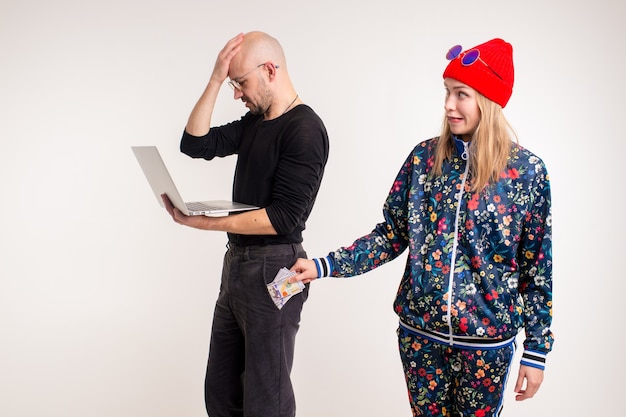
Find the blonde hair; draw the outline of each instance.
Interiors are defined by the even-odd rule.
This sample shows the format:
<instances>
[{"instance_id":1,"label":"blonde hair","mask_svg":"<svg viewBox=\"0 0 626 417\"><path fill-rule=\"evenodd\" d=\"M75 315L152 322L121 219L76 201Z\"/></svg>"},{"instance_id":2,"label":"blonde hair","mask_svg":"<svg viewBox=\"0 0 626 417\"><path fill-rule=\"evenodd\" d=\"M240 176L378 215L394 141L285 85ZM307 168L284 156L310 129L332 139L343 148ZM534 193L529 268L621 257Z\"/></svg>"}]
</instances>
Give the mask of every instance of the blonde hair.
<instances>
[{"instance_id":1,"label":"blonde hair","mask_svg":"<svg viewBox=\"0 0 626 417\"><path fill-rule=\"evenodd\" d=\"M480 111L481 117L479 124L471 139L471 149L469 153L469 169L472 174L470 189L474 192L480 192L488 185L497 182L501 173L505 170L512 148L513 142L517 143L517 137L510 124L505 117L500 105L488 99L476 91L476 100ZM434 175L441 175L444 160L451 159L455 148L454 140L447 121L444 116L441 132L435 153L435 159L433 169Z\"/></svg>"}]
</instances>

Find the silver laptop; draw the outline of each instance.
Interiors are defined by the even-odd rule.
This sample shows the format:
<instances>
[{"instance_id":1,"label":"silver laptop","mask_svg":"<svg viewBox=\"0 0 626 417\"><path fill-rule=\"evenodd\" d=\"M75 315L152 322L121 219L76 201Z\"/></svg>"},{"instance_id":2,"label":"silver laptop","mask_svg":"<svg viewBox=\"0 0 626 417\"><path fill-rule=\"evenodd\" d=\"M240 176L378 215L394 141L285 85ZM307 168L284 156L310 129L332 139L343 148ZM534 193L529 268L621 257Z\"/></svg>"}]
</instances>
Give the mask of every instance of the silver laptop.
<instances>
[{"instance_id":1,"label":"silver laptop","mask_svg":"<svg viewBox=\"0 0 626 417\"><path fill-rule=\"evenodd\" d=\"M184 202L173 181L160 155L156 146L131 146L133 151L156 197L160 205L164 206L161 195L166 194L169 198L174 206L183 213L189 216L198 215L213 215L257 209L258 207L251 205L229 201L221 200L189 202Z\"/></svg>"}]
</instances>

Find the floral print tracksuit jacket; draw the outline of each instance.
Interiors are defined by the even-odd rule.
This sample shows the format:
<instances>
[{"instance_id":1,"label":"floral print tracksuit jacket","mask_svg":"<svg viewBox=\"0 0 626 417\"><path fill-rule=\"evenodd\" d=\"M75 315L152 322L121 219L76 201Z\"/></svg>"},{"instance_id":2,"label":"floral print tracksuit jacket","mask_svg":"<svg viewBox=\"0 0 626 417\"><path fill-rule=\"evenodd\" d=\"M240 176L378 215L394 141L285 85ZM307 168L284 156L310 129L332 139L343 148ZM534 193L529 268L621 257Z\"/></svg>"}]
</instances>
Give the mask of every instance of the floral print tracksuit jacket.
<instances>
[{"instance_id":1,"label":"floral print tracksuit jacket","mask_svg":"<svg viewBox=\"0 0 626 417\"><path fill-rule=\"evenodd\" d=\"M385 221L378 224L371 233L323 258L314 259L320 276L347 277L365 273L397 257L408 247L410 251L394 305L402 327L439 342L470 349L488 345L512 343L521 327L525 328L526 334L522 364L544 369L546 354L552 349L553 337L551 330L552 302L551 200L548 174L543 161L517 144L513 145L507 168L498 181L480 192L470 192L467 156L472 147L455 138L457 152L451 159L444 161L442 176L431 176L438 137L418 144L403 164L386 200L383 211Z\"/></svg>"}]
</instances>

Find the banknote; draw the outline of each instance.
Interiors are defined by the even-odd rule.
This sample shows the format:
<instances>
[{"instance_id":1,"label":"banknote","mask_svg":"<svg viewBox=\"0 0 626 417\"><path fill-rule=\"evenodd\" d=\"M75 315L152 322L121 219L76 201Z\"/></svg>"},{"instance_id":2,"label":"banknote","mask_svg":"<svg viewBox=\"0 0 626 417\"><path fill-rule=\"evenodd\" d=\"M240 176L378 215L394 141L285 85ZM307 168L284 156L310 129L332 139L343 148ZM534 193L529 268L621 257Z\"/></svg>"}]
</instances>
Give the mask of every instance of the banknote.
<instances>
[{"instance_id":1,"label":"banknote","mask_svg":"<svg viewBox=\"0 0 626 417\"><path fill-rule=\"evenodd\" d=\"M284 267L278 271L278 272L273 281L269 284L267 284L268 291L276 306L280 309L285 305L290 298L299 293L304 289L305 285L301 282L290 283L288 279L297 274Z\"/></svg>"}]
</instances>

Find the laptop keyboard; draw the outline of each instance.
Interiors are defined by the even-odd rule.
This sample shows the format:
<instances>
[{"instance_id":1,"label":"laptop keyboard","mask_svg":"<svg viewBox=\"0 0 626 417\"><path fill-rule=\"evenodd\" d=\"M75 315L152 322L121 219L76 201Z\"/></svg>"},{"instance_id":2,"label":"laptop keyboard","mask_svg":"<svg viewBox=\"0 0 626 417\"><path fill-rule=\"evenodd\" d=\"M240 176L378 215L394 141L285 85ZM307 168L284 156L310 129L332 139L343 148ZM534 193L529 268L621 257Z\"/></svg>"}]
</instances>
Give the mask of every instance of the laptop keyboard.
<instances>
[{"instance_id":1,"label":"laptop keyboard","mask_svg":"<svg viewBox=\"0 0 626 417\"><path fill-rule=\"evenodd\" d=\"M190 211L204 211L217 209L217 207L212 207L200 202L190 202L185 204Z\"/></svg>"}]
</instances>

